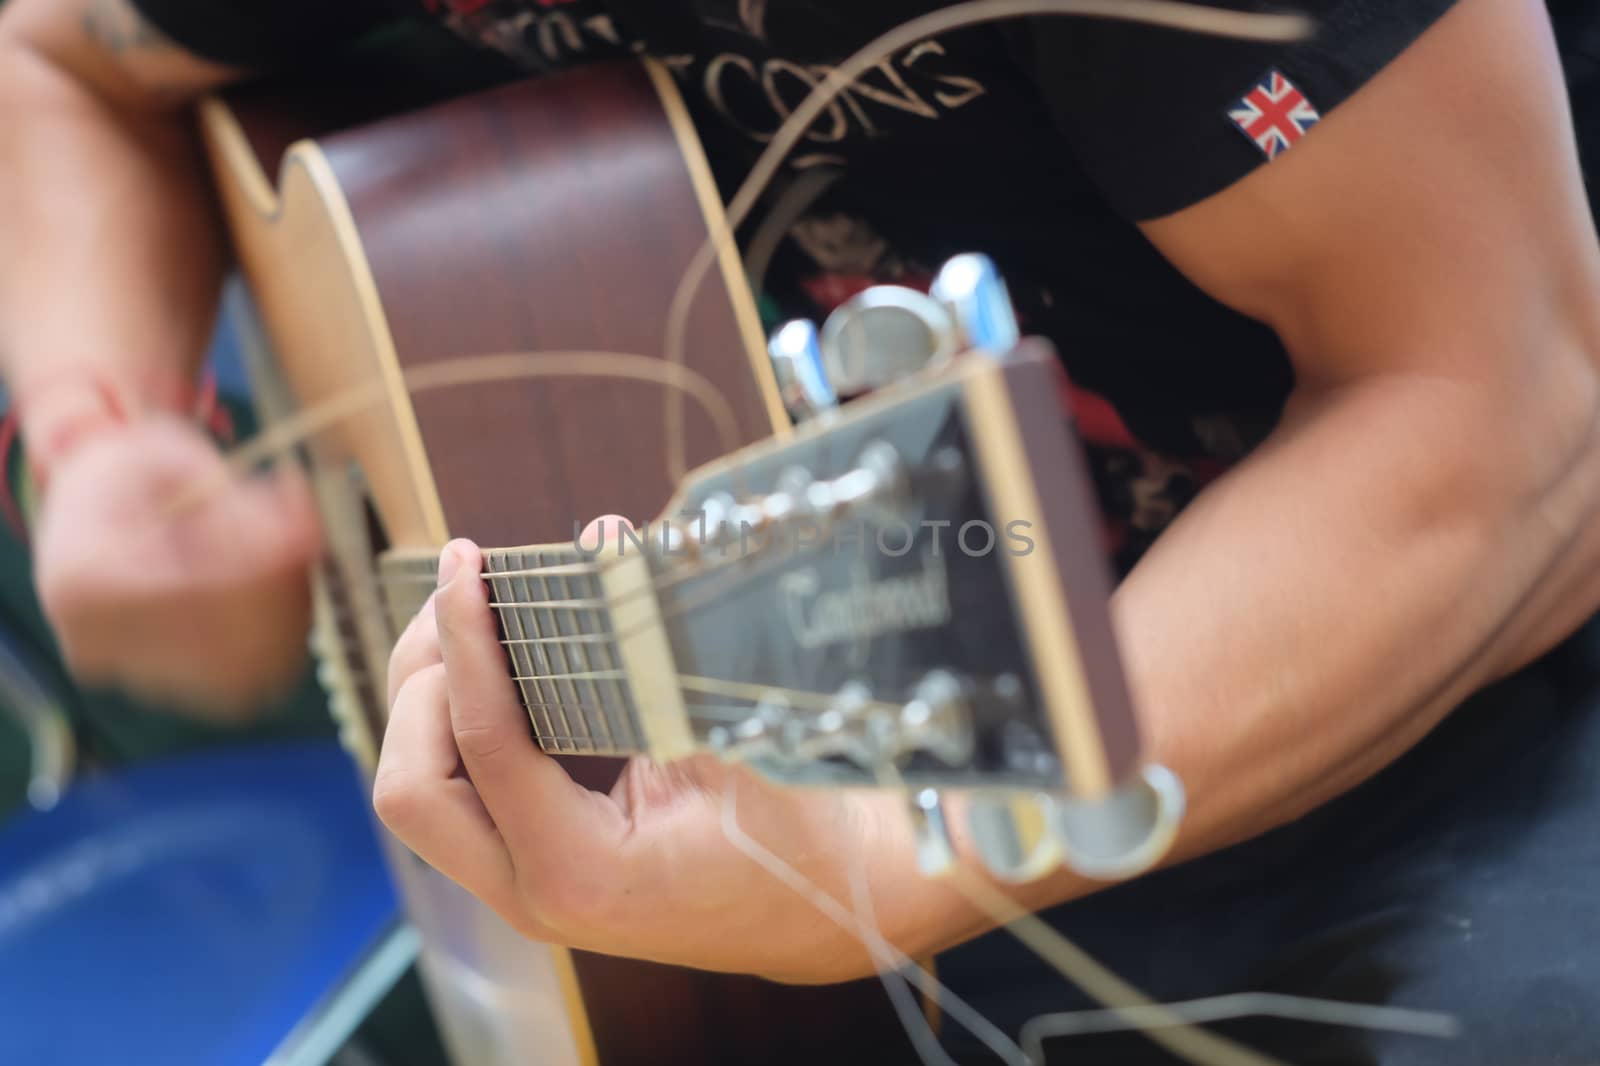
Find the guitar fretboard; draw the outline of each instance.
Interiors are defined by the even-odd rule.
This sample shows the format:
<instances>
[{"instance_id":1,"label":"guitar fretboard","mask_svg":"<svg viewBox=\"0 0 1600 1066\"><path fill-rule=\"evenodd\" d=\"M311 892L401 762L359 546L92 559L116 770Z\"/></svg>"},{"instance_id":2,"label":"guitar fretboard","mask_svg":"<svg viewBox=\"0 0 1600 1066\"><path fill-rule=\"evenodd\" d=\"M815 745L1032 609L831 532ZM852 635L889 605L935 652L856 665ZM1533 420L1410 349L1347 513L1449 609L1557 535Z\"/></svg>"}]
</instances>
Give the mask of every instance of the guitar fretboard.
<instances>
[{"instance_id":1,"label":"guitar fretboard","mask_svg":"<svg viewBox=\"0 0 1600 1066\"><path fill-rule=\"evenodd\" d=\"M541 749L553 754L630 755L648 750L623 670L595 563L567 546L484 551L484 578L514 679ZM433 590L438 559L419 555L387 556L383 564L392 613L398 633Z\"/></svg>"}]
</instances>

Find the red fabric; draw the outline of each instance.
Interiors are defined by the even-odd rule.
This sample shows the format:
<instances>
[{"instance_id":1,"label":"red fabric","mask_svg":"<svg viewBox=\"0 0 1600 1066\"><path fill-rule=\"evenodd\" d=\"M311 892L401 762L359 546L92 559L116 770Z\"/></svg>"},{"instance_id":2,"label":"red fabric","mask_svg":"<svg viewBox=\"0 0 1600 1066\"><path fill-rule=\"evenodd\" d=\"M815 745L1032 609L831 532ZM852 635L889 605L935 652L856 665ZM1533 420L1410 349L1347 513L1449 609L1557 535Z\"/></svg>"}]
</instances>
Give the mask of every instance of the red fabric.
<instances>
[{"instance_id":1,"label":"red fabric","mask_svg":"<svg viewBox=\"0 0 1600 1066\"><path fill-rule=\"evenodd\" d=\"M20 419L17 404L13 405L0 422L0 516L24 544L29 540L27 525L9 476L11 454L20 437ZM76 419L57 432L41 448L41 453L57 460L71 451L89 434L108 419L123 424L129 421L126 410L114 392L103 383L96 383L104 404L104 418L89 417ZM215 373L206 370L191 405L196 422L222 443L231 445L235 436L235 428L230 413L219 401ZM45 484L45 470L30 463L30 475L38 489Z\"/></svg>"}]
</instances>

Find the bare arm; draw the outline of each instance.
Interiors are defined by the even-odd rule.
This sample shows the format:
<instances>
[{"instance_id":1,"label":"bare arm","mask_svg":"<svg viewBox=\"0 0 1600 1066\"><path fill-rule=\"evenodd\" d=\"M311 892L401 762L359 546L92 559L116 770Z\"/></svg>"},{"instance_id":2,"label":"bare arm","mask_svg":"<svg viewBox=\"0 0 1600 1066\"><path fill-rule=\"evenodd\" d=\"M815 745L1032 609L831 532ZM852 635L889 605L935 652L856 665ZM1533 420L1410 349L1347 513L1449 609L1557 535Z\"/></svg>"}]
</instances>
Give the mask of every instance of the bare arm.
<instances>
[{"instance_id":1,"label":"bare arm","mask_svg":"<svg viewBox=\"0 0 1600 1066\"><path fill-rule=\"evenodd\" d=\"M213 321L223 253L221 231L184 104L239 75L177 49L123 0L12 0L0 13L0 248L0 374L13 391L31 461L46 483L33 537L36 584L69 666L82 680L118 685L209 716L251 710L299 674L309 609L305 570L318 538L308 491L291 473L266 481L229 483L217 449L179 415ZM185 486L200 482L226 485L200 506L175 517L166 504Z\"/></svg>"},{"instance_id":2,"label":"bare arm","mask_svg":"<svg viewBox=\"0 0 1600 1066\"><path fill-rule=\"evenodd\" d=\"M1289 347L1299 381L1283 425L1258 453L1204 495L1161 540L1119 592L1114 605L1155 754L1183 773L1196 802L1179 852L1192 855L1268 830L1349 789L1403 753L1471 692L1539 655L1597 608L1600 540L1600 255L1580 179L1563 85L1543 6L1533 0L1465 0L1428 35L1282 160L1212 200L1145 228L1172 261L1219 299L1272 325Z\"/></svg>"},{"instance_id":3,"label":"bare arm","mask_svg":"<svg viewBox=\"0 0 1600 1066\"><path fill-rule=\"evenodd\" d=\"M1600 584L1600 249L1583 195L1561 79L1540 0L1464 0L1434 30L1278 161L1202 204L1144 227L1155 244L1206 291L1277 329L1294 361L1298 384L1283 424L1263 447L1194 502L1117 592L1113 607L1153 758L1174 768L1190 787L1191 809L1176 856L1193 856L1269 830L1350 788L1414 744L1472 690L1539 655L1596 609ZM904 811L881 795L779 793L712 763L659 768L638 762L610 798L583 791L532 745L484 599L478 549L456 544L440 590L409 628L390 664L392 710L373 795L379 814L401 839L532 937L710 969L750 970L793 980L831 980L867 972L859 943L818 921L814 909L730 847L719 822L723 794L736 787L741 826L785 852L803 874L848 901L850 863L865 867L887 938L914 956L940 950L993 926L992 917L942 883L917 877ZM1014 891L1035 909L1085 894L1094 886L1066 873Z\"/></svg>"},{"instance_id":4,"label":"bare arm","mask_svg":"<svg viewBox=\"0 0 1600 1066\"><path fill-rule=\"evenodd\" d=\"M182 104L236 75L178 50L122 0L14 0L0 15L0 232L7 247L27 251L0 260L0 371L18 399L30 442L46 461L55 436L103 402L94 383L109 389L126 412L174 406L202 353L214 310L221 259L219 233Z\"/></svg>"}]
</instances>

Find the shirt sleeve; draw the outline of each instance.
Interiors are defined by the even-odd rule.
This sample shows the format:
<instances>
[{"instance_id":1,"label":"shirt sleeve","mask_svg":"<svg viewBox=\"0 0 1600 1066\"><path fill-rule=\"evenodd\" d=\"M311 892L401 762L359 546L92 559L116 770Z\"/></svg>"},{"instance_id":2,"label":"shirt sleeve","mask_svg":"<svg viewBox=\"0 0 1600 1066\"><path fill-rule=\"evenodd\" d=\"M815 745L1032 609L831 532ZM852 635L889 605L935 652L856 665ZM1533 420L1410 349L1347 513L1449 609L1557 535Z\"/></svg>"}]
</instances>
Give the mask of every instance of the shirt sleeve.
<instances>
[{"instance_id":1,"label":"shirt sleeve","mask_svg":"<svg viewBox=\"0 0 1600 1066\"><path fill-rule=\"evenodd\" d=\"M161 0L131 0L148 21L186 51L216 63L259 72L280 70L351 45L368 32L414 11L399 0Z\"/></svg>"},{"instance_id":2,"label":"shirt sleeve","mask_svg":"<svg viewBox=\"0 0 1600 1066\"><path fill-rule=\"evenodd\" d=\"M1309 0L1279 4L1233 0L1217 6L1256 12L1294 10L1310 15L1315 27L1311 38L1293 43L1244 42L1106 19L1044 18L1031 20L1019 36L1022 57L1039 86L1053 121L1070 142L1078 159L1114 207L1126 217L1139 222L1173 213L1219 192L1314 134L1315 125L1398 56L1452 6L1455 0Z\"/></svg>"}]
</instances>

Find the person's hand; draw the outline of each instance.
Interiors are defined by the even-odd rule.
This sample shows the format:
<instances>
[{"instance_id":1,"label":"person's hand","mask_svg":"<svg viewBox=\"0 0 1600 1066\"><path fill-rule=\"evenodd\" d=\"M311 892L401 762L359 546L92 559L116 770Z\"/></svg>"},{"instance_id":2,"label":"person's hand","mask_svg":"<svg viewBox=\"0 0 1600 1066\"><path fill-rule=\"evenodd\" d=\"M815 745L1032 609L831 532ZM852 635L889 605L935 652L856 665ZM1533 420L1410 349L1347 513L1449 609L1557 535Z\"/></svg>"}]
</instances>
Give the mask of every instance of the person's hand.
<instances>
[{"instance_id":1,"label":"person's hand","mask_svg":"<svg viewBox=\"0 0 1600 1066\"><path fill-rule=\"evenodd\" d=\"M291 684L304 664L309 618L308 566L318 550L319 532L312 500L303 479L290 472L246 480L230 475L217 448L188 423L164 414L100 428L52 464L33 535L38 594L70 670L83 682L117 685L135 694L203 714L230 716L255 707Z\"/></svg>"},{"instance_id":2,"label":"person's hand","mask_svg":"<svg viewBox=\"0 0 1600 1066\"><path fill-rule=\"evenodd\" d=\"M441 586L402 636L390 661L390 719L374 784L374 803L381 820L420 857L474 893L526 936L592 951L802 983L837 981L867 975L876 968L863 944L738 849L723 832L724 796L733 791L739 827L841 903L854 908L853 876L865 875L883 935L910 955L959 936L947 888L918 877L904 798L884 793L782 790L707 756L667 766L635 758L609 795L585 790L537 747L513 684L481 577L482 557L475 545L459 540L446 548L440 566Z\"/></svg>"}]
</instances>

